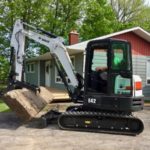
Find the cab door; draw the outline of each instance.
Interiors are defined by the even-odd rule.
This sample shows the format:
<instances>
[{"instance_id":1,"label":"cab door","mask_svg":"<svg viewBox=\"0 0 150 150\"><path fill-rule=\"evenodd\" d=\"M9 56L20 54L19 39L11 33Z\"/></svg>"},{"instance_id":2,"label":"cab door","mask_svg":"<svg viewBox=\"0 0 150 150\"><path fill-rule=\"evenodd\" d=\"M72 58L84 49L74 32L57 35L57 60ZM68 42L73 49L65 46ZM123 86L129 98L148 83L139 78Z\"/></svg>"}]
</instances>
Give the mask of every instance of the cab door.
<instances>
[{"instance_id":1,"label":"cab door","mask_svg":"<svg viewBox=\"0 0 150 150\"><path fill-rule=\"evenodd\" d=\"M108 76L108 83L109 81L108 88L109 89L108 91L110 95L118 95L123 96L132 95L132 59L131 48L130 43L129 43L126 41L119 41L115 40L111 42L110 62L110 66Z\"/></svg>"},{"instance_id":2,"label":"cab door","mask_svg":"<svg viewBox=\"0 0 150 150\"><path fill-rule=\"evenodd\" d=\"M130 44L126 41L119 40L115 39L106 39L102 40L97 40L89 42L87 46L86 53L85 79L84 84L84 106L90 108L88 107L99 110L118 111L131 111L132 97L132 89L133 85L132 80L132 61L131 48Z\"/></svg>"}]
</instances>

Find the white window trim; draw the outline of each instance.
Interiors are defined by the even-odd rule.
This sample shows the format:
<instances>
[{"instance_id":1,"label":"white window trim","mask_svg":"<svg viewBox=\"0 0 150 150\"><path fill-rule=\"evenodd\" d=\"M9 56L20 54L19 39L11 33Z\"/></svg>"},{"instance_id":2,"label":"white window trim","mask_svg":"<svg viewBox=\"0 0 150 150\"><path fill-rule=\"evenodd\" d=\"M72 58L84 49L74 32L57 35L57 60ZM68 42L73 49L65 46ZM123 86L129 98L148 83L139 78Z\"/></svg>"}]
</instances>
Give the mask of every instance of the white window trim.
<instances>
[{"instance_id":1,"label":"white window trim","mask_svg":"<svg viewBox=\"0 0 150 150\"><path fill-rule=\"evenodd\" d=\"M150 59L147 59L146 62L146 85L150 86L150 83L147 83L148 78L150 81L150 77L147 76L147 72L148 72L147 68L150 67L148 65L148 61L150 64Z\"/></svg>"},{"instance_id":2,"label":"white window trim","mask_svg":"<svg viewBox=\"0 0 150 150\"><path fill-rule=\"evenodd\" d=\"M38 86L40 86L40 61L38 61Z\"/></svg>"},{"instance_id":3,"label":"white window trim","mask_svg":"<svg viewBox=\"0 0 150 150\"><path fill-rule=\"evenodd\" d=\"M58 84L63 84L62 80L60 76L57 76L57 67L55 65L55 83ZM70 56L70 60L71 59L73 58L74 60L74 64L73 65L75 69L75 56ZM61 81L57 81L57 78L61 79L59 80ZM70 84L70 83L69 82L69 84Z\"/></svg>"},{"instance_id":4,"label":"white window trim","mask_svg":"<svg viewBox=\"0 0 150 150\"><path fill-rule=\"evenodd\" d=\"M84 79L85 77L85 69L86 57L86 51L84 51L83 54L83 71L82 69L83 75L82 73Z\"/></svg>"},{"instance_id":5,"label":"white window trim","mask_svg":"<svg viewBox=\"0 0 150 150\"><path fill-rule=\"evenodd\" d=\"M27 66L27 73L35 73L35 63L33 61L32 63L28 63ZM31 65L34 65L34 70L32 72L31 69ZM28 64L29 66L29 71L28 68Z\"/></svg>"}]
</instances>

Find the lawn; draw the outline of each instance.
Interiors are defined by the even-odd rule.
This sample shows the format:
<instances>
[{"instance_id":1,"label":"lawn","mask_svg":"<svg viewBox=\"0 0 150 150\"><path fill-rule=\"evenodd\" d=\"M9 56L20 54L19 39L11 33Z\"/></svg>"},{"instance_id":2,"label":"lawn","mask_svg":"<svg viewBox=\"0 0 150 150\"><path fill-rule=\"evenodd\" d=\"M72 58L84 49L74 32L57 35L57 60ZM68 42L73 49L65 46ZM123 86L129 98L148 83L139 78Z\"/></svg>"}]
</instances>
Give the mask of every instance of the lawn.
<instances>
[{"instance_id":1,"label":"lawn","mask_svg":"<svg viewBox=\"0 0 150 150\"><path fill-rule=\"evenodd\" d=\"M10 108L3 102L1 98L0 99L0 112L6 112L10 111ZM0 85L0 90L4 89L6 86L7 85L1 84Z\"/></svg>"},{"instance_id":2,"label":"lawn","mask_svg":"<svg viewBox=\"0 0 150 150\"><path fill-rule=\"evenodd\" d=\"M10 110L10 109L0 98L0 112L9 112Z\"/></svg>"}]
</instances>

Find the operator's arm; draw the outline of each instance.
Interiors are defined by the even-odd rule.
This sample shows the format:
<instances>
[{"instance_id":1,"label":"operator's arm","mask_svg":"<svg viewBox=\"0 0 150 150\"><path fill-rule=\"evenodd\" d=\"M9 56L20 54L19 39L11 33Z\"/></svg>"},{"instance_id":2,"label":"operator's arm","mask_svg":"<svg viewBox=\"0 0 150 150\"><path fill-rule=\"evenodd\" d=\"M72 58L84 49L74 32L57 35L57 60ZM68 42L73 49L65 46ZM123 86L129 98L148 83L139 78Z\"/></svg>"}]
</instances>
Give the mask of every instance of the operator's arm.
<instances>
[{"instance_id":1,"label":"operator's arm","mask_svg":"<svg viewBox=\"0 0 150 150\"><path fill-rule=\"evenodd\" d=\"M98 71L107 71L108 68L106 67L96 67L95 70Z\"/></svg>"}]
</instances>

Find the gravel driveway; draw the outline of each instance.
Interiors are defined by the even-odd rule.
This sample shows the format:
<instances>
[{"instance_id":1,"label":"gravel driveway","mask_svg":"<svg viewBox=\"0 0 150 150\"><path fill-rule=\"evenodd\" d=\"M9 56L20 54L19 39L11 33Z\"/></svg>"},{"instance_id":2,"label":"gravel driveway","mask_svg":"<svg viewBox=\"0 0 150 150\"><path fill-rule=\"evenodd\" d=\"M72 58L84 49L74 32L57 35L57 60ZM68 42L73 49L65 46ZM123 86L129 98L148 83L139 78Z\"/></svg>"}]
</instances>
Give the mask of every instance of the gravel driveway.
<instances>
[{"instance_id":1,"label":"gravel driveway","mask_svg":"<svg viewBox=\"0 0 150 150\"><path fill-rule=\"evenodd\" d=\"M3 150L149 150L150 148L150 107L146 107L144 110L135 114L139 117L144 121L145 129L143 133L137 136L129 136L117 135L97 133L80 132L60 130L56 125L51 125L44 129L38 129L25 126L27 125L22 125L20 121L15 115L14 113L0 113L0 149Z\"/></svg>"}]
</instances>

